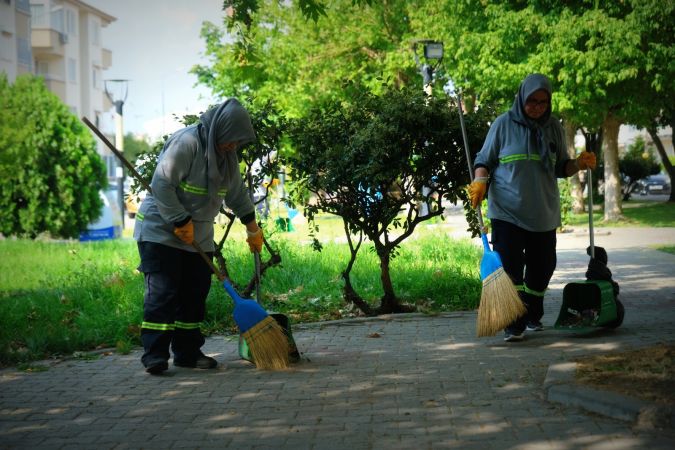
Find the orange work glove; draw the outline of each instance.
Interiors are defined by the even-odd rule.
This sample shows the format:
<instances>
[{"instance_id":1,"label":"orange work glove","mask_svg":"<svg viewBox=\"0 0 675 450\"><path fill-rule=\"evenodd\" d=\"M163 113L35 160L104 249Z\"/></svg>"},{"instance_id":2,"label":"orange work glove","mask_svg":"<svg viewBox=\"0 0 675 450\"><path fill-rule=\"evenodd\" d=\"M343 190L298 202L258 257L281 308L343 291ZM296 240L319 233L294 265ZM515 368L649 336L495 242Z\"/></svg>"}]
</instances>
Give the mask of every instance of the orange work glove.
<instances>
[{"instance_id":1,"label":"orange work glove","mask_svg":"<svg viewBox=\"0 0 675 450\"><path fill-rule=\"evenodd\" d=\"M583 151L577 158L576 160L579 170L594 169L596 168L596 157L594 153L586 151Z\"/></svg>"},{"instance_id":2,"label":"orange work glove","mask_svg":"<svg viewBox=\"0 0 675 450\"><path fill-rule=\"evenodd\" d=\"M471 202L472 208L477 208L485 198L487 187L487 177L476 177L473 182L469 185L468 190Z\"/></svg>"},{"instance_id":3,"label":"orange work glove","mask_svg":"<svg viewBox=\"0 0 675 450\"><path fill-rule=\"evenodd\" d=\"M251 232L247 230L247 236L248 236L246 240L249 245L250 251L253 253L261 253L263 244L263 233L261 227L255 232Z\"/></svg>"},{"instance_id":4,"label":"orange work glove","mask_svg":"<svg viewBox=\"0 0 675 450\"><path fill-rule=\"evenodd\" d=\"M187 223L182 226L174 228L174 233L180 240L189 245L193 244L194 238L194 226L191 218Z\"/></svg>"}]
</instances>

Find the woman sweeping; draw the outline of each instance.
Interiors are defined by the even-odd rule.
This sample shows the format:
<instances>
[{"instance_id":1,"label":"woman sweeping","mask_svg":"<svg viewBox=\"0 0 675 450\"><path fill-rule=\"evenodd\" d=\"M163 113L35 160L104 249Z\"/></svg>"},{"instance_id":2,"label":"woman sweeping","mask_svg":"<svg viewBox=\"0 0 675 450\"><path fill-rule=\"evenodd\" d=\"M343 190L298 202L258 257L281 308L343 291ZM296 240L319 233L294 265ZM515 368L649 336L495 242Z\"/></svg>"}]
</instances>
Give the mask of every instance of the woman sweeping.
<instances>
[{"instance_id":1,"label":"woman sweeping","mask_svg":"<svg viewBox=\"0 0 675 450\"><path fill-rule=\"evenodd\" d=\"M200 352L205 340L199 328L205 314L205 302L210 289L212 271L192 245L193 240L211 256L214 249L214 220L224 200L246 227L248 236L247 241L252 252L260 252L263 244L263 235L255 220L254 206L241 178L236 150L256 139L248 112L234 97L203 113L198 123L174 133L164 146L151 182L152 193L145 198L136 217L134 237L137 241L141 261L139 269L145 275L144 314L140 336L145 350L141 360L148 373L158 375L167 370L171 350L174 356L174 366L210 369L217 368L217 360Z\"/></svg>"},{"instance_id":2,"label":"woman sweeping","mask_svg":"<svg viewBox=\"0 0 675 450\"><path fill-rule=\"evenodd\" d=\"M556 229L561 226L560 201L557 178L569 177L581 170L596 168L595 154L583 151L576 160L567 157L565 136L560 122L551 115L551 101L552 91L550 81L542 74L531 74L523 80L510 110L499 116L491 126L483 146L474 161L474 179L469 189L472 205L475 209L488 194L488 213L492 226L491 238L494 250L501 256L504 270L511 277L528 312L505 328L505 342L523 340L525 330L536 331L544 330L541 321L544 313L543 302L545 293L556 266Z\"/></svg>"}]
</instances>

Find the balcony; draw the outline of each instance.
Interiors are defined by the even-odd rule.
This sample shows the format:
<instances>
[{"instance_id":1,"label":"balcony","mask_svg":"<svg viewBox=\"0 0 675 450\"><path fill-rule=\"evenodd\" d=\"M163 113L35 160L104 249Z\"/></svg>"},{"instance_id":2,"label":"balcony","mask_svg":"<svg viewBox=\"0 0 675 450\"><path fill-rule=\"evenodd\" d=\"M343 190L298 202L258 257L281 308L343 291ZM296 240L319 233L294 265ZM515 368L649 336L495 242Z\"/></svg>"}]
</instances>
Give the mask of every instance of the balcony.
<instances>
[{"instance_id":1,"label":"balcony","mask_svg":"<svg viewBox=\"0 0 675 450\"><path fill-rule=\"evenodd\" d=\"M46 76L45 79L45 85L49 91L53 93L57 96L64 102L66 101L66 84L64 81L53 78Z\"/></svg>"},{"instance_id":2,"label":"balcony","mask_svg":"<svg viewBox=\"0 0 675 450\"><path fill-rule=\"evenodd\" d=\"M105 70L111 67L112 63L112 54L111 50L103 48L102 51L102 70Z\"/></svg>"},{"instance_id":3,"label":"balcony","mask_svg":"<svg viewBox=\"0 0 675 450\"><path fill-rule=\"evenodd\" d=\"M53 29L32 29L31 34L31 44L34 57L38 58L43 57L64 57L64 46L67 42L67 35L59 32Z\"/></svg>"}]
</instances>

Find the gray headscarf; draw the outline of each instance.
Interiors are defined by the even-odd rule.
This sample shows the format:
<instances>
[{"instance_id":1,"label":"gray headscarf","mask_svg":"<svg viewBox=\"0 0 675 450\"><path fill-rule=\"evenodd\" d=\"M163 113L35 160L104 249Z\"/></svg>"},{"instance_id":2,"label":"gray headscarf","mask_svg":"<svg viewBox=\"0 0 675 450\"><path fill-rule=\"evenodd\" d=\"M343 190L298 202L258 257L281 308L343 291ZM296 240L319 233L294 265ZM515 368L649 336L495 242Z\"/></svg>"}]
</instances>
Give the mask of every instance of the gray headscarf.
<instances>
[{"instance_id":1,"label":"gray headscarf","mask_svg":"<svg viewBox=\"0 0 675 450\"><path fill-rule=\"evenodd\" d=\"M211 108L200 116L200 122L207 139L207 153L209 188L209 192L217 192L221 182L229 171L239 170L236 151L228 152L222 158L216 150L217 145L227 142L237 142L239 148L255 140L256 136L248 112L237 99L231 98L219 105Z\"/></svg>"},{"instance_id":2,"label":"gray headscarf","mask_svg":"<svg viewBox=\"0 0 675 450\"><path fill-rule=\"evenodd\" d=\"M550 81L546 76L539 74L530 74L521 83L519 89L509 113L510 118L526 126L529 130L528 137L528 149L532 150L531 153L536 153L540 155L542 163L547 167L549 164L548 148L543 138L543 129L548 123L551 118L551 104L552 90ZM546 111L539 119L531 119L525 113L525 103L528 97L538 90L543 90L547 92L549 100Z\"/></svg>"}]
</instances>

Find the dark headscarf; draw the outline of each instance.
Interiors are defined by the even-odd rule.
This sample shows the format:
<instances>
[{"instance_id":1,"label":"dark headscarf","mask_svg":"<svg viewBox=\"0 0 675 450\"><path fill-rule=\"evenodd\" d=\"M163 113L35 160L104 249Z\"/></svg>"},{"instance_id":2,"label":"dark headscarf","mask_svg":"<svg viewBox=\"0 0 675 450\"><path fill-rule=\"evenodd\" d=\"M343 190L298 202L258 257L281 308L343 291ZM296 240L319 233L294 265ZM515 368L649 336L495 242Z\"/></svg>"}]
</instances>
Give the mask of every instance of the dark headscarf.
<instances>
[{"instance_id":1,"label":"dark headscarf","mask_svg":"<svg viewBox=\"0 0 675 450\"><path fill-rule=\"evenodd\" d=\"M255 140L255 135L249 114L237 99L231 98L221 104L210 109L200 116L200 120L207 143L207 150L209 192L217 192L221 182L229 171L239 170L236 151L227 152L224 157L219 156L216 146L228 142L238 142L238 149Z\"/></svg>"},{"instance_id":2,"label":"dark headscarf","mask_svg":"<svg viewBox=\"0 0 675 450\"><path fill-rule=\"evenodd\" d=\"M530 74L521 83L519 89L509 113L511 119L524 125L528 128L528 151L539 154L542 162L545 166L549 166L548 148L543 138L543 127L546 126L551 118L551 104L552 90L550 81L546 76L539 74ZM525 104L528 97L538 90L543 90L547 92L548 96L548 105L545 113L539 119L531 119L525 113Z\"/></svg>"}]
</instances>

